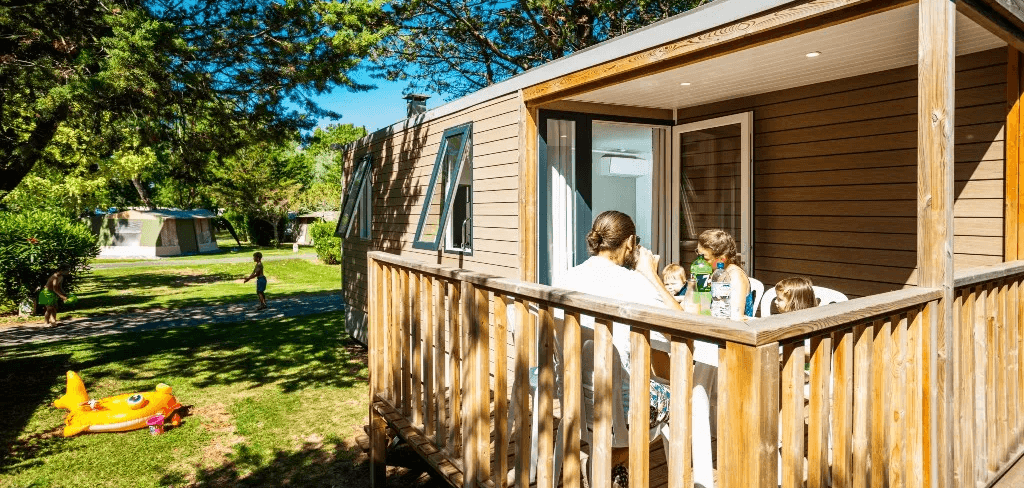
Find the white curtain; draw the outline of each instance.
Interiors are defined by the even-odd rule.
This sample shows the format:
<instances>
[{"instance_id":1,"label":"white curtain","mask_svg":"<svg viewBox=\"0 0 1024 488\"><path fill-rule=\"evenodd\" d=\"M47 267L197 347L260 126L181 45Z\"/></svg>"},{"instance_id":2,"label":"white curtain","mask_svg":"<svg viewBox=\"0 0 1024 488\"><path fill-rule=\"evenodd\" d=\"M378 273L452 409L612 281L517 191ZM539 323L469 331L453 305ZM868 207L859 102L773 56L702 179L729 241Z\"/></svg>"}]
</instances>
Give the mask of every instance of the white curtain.
<instances>
[{"instance_id":1,"label":"white curtain","mask_svg":"<svg viewBox=\"0 0 1024 488\"><path fill-rule=\"evenodd\" d=\"M548 192L552 202L547 207L547 218L551 231L551 238L549 243L552 283L557 282L575 263L576 238L575 233L576 226L575 217L575 121L548 119L547 124L547 168L549 185Z\"/></svg>"},{"instance_id":2,"label":"white curtain","mask_svg":"<svg viewBox=\"0 0 1024 488\"><path fill-rule=\"evenodd\" d=\"M650 243L652 252L661 256L660 264L661 268L670 263L679 263L679 251L677 223L678 213L678 167L674 164L670 155L670 134L668 130L656 128L652 132L653 173L652 224L652 242Z\"/></svg>"}]
</instances>

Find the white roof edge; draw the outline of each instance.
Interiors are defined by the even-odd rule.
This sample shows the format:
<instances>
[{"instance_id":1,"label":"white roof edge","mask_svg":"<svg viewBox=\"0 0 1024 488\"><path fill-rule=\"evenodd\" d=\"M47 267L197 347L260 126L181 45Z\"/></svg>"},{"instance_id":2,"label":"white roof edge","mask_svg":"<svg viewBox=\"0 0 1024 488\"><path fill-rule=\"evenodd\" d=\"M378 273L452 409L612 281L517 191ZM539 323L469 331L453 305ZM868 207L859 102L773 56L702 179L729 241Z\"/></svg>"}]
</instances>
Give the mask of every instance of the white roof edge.
<instances>
[{"instance_id":1,"label":"white roof edge","mask_svg":"<svg viewBox=\"0 0 1024 488\"><path fill-rule=\"evenodd\" d=\"M476 105L564 75L683 38L775 8L798 0L716 0L710 3L603 42L539 66L413 117L407 118L375 131L360 139L346 145L343 150L378 135L395 133L431 120L446 116Z\"/></svg>"}]
</instances>

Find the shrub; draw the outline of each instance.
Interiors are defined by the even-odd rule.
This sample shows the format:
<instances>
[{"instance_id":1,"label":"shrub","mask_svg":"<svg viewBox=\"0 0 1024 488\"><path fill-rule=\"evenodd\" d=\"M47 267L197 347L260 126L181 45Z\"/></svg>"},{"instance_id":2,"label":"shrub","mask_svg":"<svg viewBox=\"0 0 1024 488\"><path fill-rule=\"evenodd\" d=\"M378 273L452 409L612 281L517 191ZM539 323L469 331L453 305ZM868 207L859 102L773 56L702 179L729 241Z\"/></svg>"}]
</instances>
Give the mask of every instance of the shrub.
<instances>
[{"instance_id":1,"label":"shrub","mask_svg":"<svg viewBox=\"0 0 1024 488\"><path fill-rule=\"evenodd\" d=\"M39 210L22 213L0 213L0 293L6 309L32 296L43 286L50 275L59 269L67 269L71 274L64 280L63 289L70 294L89 269L89 261L99 254L98 239L86 224L63 217L55 213Z\"/></svg>"},{"instance_id":2,"label":"shrub","mask_svg":"<svg viewBox=\"0 0 1024 488\"><path fill-rule=\"evenodd\" d=\"M249 242L248 228L247 228L245 216L241 213L233 210L227 210L222 215L231 225L240 240Z\"/></svg>"},{"instance_id":3,"label":"shrub","mask_svg":"<svg viewBox=\"0 0 1024 488\"><path fill-rule=\"evenodd\" d=\"M320 221L310 226L310 236L313 240L315 250L321 262L332 265L341 263L341 239L334 236L336 224L335 222Z\"/></svg>"}]
</instances>

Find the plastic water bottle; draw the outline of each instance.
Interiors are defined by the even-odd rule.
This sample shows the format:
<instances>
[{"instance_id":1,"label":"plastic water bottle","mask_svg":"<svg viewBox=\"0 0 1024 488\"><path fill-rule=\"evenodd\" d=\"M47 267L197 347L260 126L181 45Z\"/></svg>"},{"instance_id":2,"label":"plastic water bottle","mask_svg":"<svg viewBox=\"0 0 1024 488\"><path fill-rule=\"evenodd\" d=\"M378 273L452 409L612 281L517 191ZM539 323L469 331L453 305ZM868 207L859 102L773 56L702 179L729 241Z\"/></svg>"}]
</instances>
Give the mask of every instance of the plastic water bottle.
<instances>
[{"instance_id":1,"label":"plastic water bottle","mask_svg":"<svg viewBox=\"0 0 1024 488\"><path fill-rule=\"evenodd\" d=\"M699 305L698 313L705 315L710 315L711 295L711 279L712 268L702 255L698 255L698 258L691 264L691 276L696 280L695 300Z\"/></svg>"},{"instance_id":2,"label":"plastic water bottle","mask_svg":"<svg viewBox=\"0 0 1024 488\"><path fill-rule=\"evenodd\" d=\"M731 309L730 305L731 291L731 280L729 275L725 270L724 263L720 262L711 277L711 316L721 318L731 318Z\"/></svg>"}]
</instances>

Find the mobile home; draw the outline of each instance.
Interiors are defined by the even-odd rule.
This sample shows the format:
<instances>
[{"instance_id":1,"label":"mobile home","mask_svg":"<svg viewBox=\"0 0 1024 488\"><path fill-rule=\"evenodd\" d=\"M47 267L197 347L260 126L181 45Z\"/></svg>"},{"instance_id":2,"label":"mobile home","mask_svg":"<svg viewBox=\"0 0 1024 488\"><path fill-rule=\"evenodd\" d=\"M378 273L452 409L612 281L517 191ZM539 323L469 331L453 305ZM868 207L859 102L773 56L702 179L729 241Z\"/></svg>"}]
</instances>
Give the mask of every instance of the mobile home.
<instances>
[{"instance_id":1,"label":"mobile home","mask_svg":"<svg viewBox=\"0 0 1024 488\"><path fill-rule=\"evenodd\" d=\"M345 147L347 190L338 229L344 240L343 291L349 328L364 331L369 317L373 400L381 421L432 446L437 468L469 487L489 478L503 483L509 449L502 410L526 406L524 390L511 389L510 404L497 401L506 379L494 345L515 329L500 312L528 301L537 333L568 334L570 311L629 322L636 329L672 333L674 374L690 371L676 352L698 340L720 345L719 381L732 381L729 394L767 399L748 410L718 409L736 427L718 435L717 477L724 486L775 486L779 480L898 478L909 486L990 484L1016 460L1024 430L1024 387L1020 295L1024 291L1020 207L1022 60L1024 7L999 0L846 1L720 0L555 61L370 134ZM610 308L543 287L588 256L583 238L594 216L607 209L622 210L635 220L641 240L666 262L692 262L696 236L706 228L725 228L738 239L747 273L769 286L787 276L806 276L853 299L839 306L739 323ZM451 376L428 383L423 369L433 347L467 362L462 385L463 416L486 433L464 432L456 445L436 437L442 411L426 413L444 388L460 391ZM811 404L810 437L787 435L795 414L782 393L794 354L831 371L837 397ZM630 483L680 485L693 465L686 435L658 460L630 442ZM427 341L430 327L452 328L457 316L465 337L447 349ZM509 335L508 376L517 378L518 343ZM547 307L565 310L565 323L544 321ZM909 385L904 393L884 388L896 378ZM544 368L544 354L527 353L529 363ZM538 479L561 476L544 462ZM892 457L893 435L907 438ZM600 456L594 477L611 461ZM567 459L581 456L563 445Z\"/></svg>"}]
</instances>

